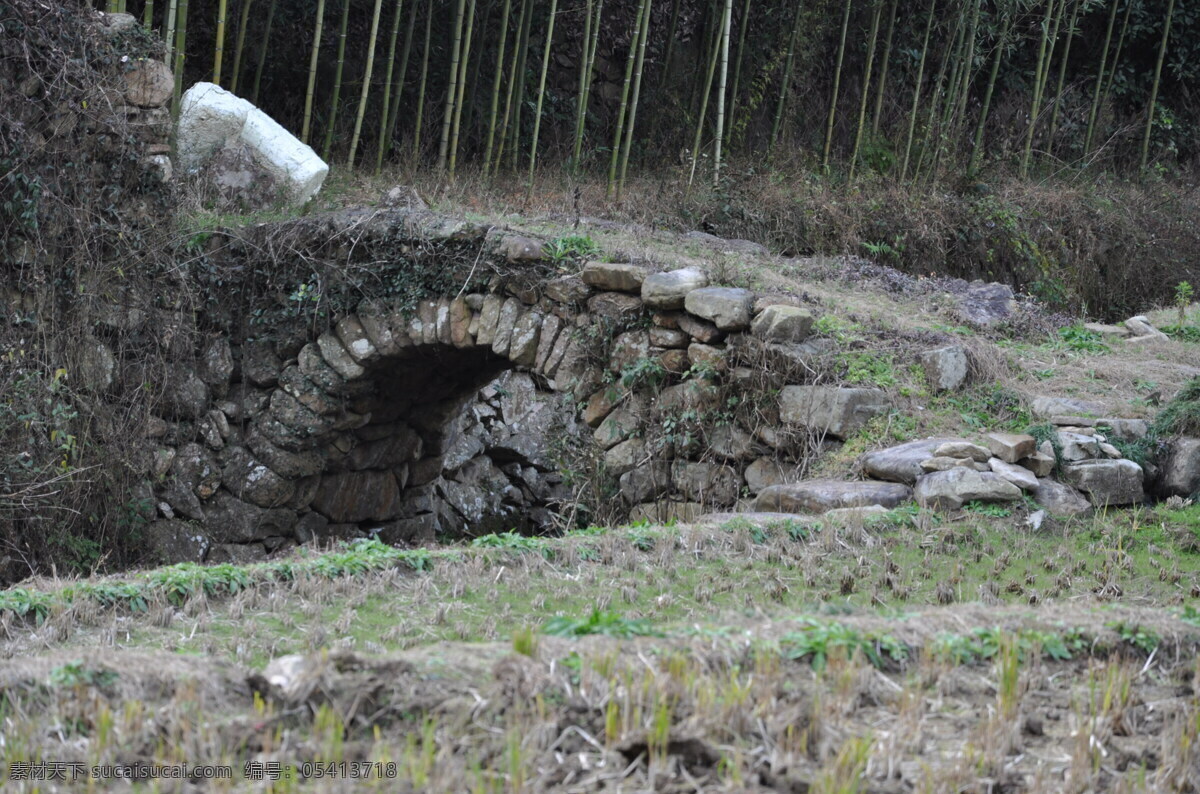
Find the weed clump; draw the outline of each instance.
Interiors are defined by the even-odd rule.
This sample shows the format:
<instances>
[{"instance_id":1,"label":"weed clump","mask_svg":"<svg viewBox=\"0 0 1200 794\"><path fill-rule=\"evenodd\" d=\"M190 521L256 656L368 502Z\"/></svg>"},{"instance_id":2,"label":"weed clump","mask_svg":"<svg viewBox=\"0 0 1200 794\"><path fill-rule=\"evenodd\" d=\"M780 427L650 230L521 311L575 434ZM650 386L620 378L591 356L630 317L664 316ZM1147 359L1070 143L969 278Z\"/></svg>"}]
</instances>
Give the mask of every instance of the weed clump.
<instances>
[{"instance_id":1,"label":"weed clump","mask_svg":"<svg viewBox=\"0 0 1200 794\"><path fill-rule=\"evenodd\" d=\"M1173 399L1165 405L1151 426L1151 434L1161 438L1200 434L1200 376L1188 382Z\"/></svg>"}]
</instances>

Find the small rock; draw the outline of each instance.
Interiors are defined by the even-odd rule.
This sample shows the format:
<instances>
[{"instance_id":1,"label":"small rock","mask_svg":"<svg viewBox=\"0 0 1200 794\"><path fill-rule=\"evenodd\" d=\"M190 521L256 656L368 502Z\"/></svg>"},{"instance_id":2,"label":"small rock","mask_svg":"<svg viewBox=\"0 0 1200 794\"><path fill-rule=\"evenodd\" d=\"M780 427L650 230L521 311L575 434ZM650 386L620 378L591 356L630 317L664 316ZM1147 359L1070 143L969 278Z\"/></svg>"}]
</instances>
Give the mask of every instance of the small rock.
<instances>
[{"instance_id":1,"label":"small rock","mask_svg":"<svg viewBox=\"0 0 1200 794\"><path fill-rule=\"evenodd\" d=\"M737 501L741 485L741 478L732 467L709 463L676 462L672 468L672 482L675 489L687 499L705 504L732 505Z\"/></svg>"},{"instance_id":2,"label":"small rock","mask_svg":"<svg viewBox=\"0 0 1200 794\"><path fill-rule=\"evenodd\" d=\"M1047 477L1052 473L1055 466L1056 460L1053 454L1047 455L1040 451L1026 458L1021 459L1018 464L1031 472L1037 477Z\"/></svg>"},{"instance_id":3,"label":"small rock","mask_svg":"<svg viewBox=\"0 0 1200 794\"><path fill-rule=\"evenodd\" d=\"M628 438L639 430L641 425L639 419L632 411L624 409L615 409L600 424L594 434L595 441L603 449L608 450Z\"/></svg>"},{"instance_id":4,"label":"small rock","mask_svg":"<svg viewBox=\"0 0 1200 794\"><path fill-rule=\"evenodd\" d=\"M855 388L843 388L823 386L786 386L781 392L779 400L780 418L787 423L805 426L814 431L827 433L837 438L844 439L855 433L872 418L885 413L892 408L891 402L885 393L877 389Z\"/></svg>"},{"instance_id":5,"label":"small rock","mask_svg":"<svg viewBox=\"0 0 1200 794\"><path fill-rule=\"evenodd\" d=\"M583 283L600 290L635 293L641 294L643 283L649 272L644 268L636 265L599 262L589 262L584 268L581 275Z\"/></svg>"},{"instance_id":6,"label":"small rock","mask_svg":"<svg viewBox=\"0 0 1200 794\"><path fill-rule=\"evenodd\" d=\"M737 288L707 287L694 290L688 293L685 299L685 308L691 314L712 322L719 330L726 331L743 330L749 326L754 299L754 294L748 290Z\"/></svg>"},{"instance_id":7,"label":"small rock","mask_svg":"<svg viewBox=\"0 0 1200 794\"><path fill-rule=\"evenodd\" d=\"M920 466L924 472L947 471L956 468L968 468L978 471L991 471L990 467L986 464L969 458L960 458L945 456L937 456L921 462Z\"/></svg>"},{"instance_id":8,"label":"small rock","mask_svg":"<svg viewBox=\"0 0 1200 794\"><path fill-rule=\"evenodd\" d=\"M126 101L132 105L147 108L161 107L170 99L173 93L175 80L171 70L161 61L150 59L132 61L132 67L124 72Z\"/></svg>"},{"instance_id":9,"label":"small rock","mask_svg":"<svg viewBox=\"0 0 1200 794\"><path fill-rule=\"evenodd\" d=\"M992 455L1007 463L1015 463L1021 459L1033 455L1037 450L1037 443L1035 437L1024 434L990 433L985 436L985 442Z\"/></svg>"},{"instance_id":10,"label":"small rock","mask_svg":"<svg viewBox=\"0 0 1200 794\"><path fill-rule=\"evenodd\" d=\"M604 457L604 464L606 472L611 476L618 477L632 470L645 459L645 443L640 439L633 438L623 441L608 449Z\"/></svg>"},{"instance_id":11,"label":"small rock","mask_svg":"<svg viewBox=\"0 0 1200 794\"><path fill-rule=\"evenodd\" d=\"M1063 461L1074 462L1100 457L1101 453L1099 443L1094 436L1075 432L1061 431L1057 434L1061 451L1060 455Z\"/></svg>"},{"instance_id":12,"label":"small rock","mask_svg":"<svg viewBox=\"0 0 1200 794\"><path fill-rule=\"evenodd\" d=\"M686 333L698 342L711 345L719 342L724 338L724 334L715 325L693 317L689 315L684 314L678 316L677 323L680 330Z\"/></svg>"},{"instance_id":13,"label":"small rock","mask_svg":"<svg viewBox=\"0 0 1200 794\"><path fill-rule=\"evenodd\" d=\"M501 238L496 248L497 255L504 257L507 262L511 264L529 263L542 261L545 257L544 244L531 238L515 235L507 235Z\"/></svg>"},{"instance_id":14,"label":"small rock","mask_svg":"<svg viewBox=\"0 0 1200 794\"><path fill-rule=\"evenodd\" d=\"M799 343L805 341L811 333L814 320L812 313L806 309L783 305L772 305L765 308L752 322L751 329L755 336L767 342L784 343Z\"/></svg>"},{"instance_id":15,"label":"small rock","mask_svg":"<svg viewBox=\"0 0 1200 794\"><path fill-rule=\"evenodd\" d=\"M543 288L546 296L560 303L569 304L581 303L591 295L592 291L579 276L566 276L547 282Z\"/></svg>"},{"instance_id":16,"label":"small rock","mask_svg":"<svg viewBox=\"0 0 1200 794\"><path fill-rule=\"evenodd\" d=\"M1087 416L1099 416L1104 414L1104 406L1097 403L1071 398L1049 397L1036 397L1031 404L1031 412L1035 417L1047 419L1057 415L1070 415L1075 414Z\"/></svg>"},{"instance_id":17,"label":"small rock","mask_svg":"<svg viewBox=\"0 0 1200 794\"><path fill-rule=\"evenodd\" d=\"M1038 488L1038 478L1030 471L1020 466L1008 463L996 458L991 458L988 463L992 471L1011 483L1025 491L1030 491Z\"/></svg>"},{"instance_id":18,"label":"small rock","mask_svg":"<svg viewBox=\"0 0 1200 794\"><path fill-rule=\"evenodd\" d=\"M751 463L744 472L747 488L751 494L757 494L772 486L793 483L800 479L796 474L798 468L773 458L763 457Z\"/></svg>"},{"instance_id":19,"label":"small rock","mask_svg":"<svg viewBox=\"0 0 1200 794\"><path fill-rule=\"evenodd\" d=\"M991 452L985 448L969 442L960 441L945 443L937 447L933 453L934 457L964 458L986 463L992 456Z\"/></svg>"},{"instance_id":20,"label":"small rock","mask_svg":"<svg viewBox=\"0 0 1200 794\"><path fill-rule=\"evenodd\" d=\"M641 298L649 308L668 310L684 308L686 295L691 291L708 286L708 277L698 268L685 268L664 273L654 273L646 276L641 285Z\"/></svg>"},{"instance_id":21,"label":"small rock","mask_svg":"<svg viewBox=\"0 0 1200 794\"><path fill-rule=\"evenodd\" d=\"M588 307L590 312L595 315L613 320L619 323L626 323L631 322L639 316L642 310L642 302L640 298L627 294L616 292L604 292L593 296L588 301Z\"/></svg>"},{"instance_id":22,"label":"small rock","mask_svg":"<svg viewBox=\"0 0 1200 794\"><path fill-rule=\"evenodd\" d=\"M1145 316L1139 315L1126 320L1124 324L1134 338L1129 341L1138 341L1144 339L1159 341L1165 341L1169 339L1167 335L1155 328Z\"/></svg>"},{"instance_id":23,"label":"small rock","mask_svg":"<svg viewBox=\"0 0 1200 794\"><path fill-rule=\"evenodd\" d=\"M1051 515L1068 517L1078 515L1091 510L1091 504L1077 491L1071 487L1050 479L1040 478L1037 488L1031 494L1037 504L1045 508Z\"/></svg>"},{"instance_id":24,"label":"small rock","mask_svg":"<svg viewBox=\"0 0 1200 794\"><path fill-rule=\"evenodd\" d=\"M966 380L969 369L969 362L965 349L957 344L922 352L920 359L928 382L935 391L948 391L958 389Z\"/></svg>"}]
</instances>

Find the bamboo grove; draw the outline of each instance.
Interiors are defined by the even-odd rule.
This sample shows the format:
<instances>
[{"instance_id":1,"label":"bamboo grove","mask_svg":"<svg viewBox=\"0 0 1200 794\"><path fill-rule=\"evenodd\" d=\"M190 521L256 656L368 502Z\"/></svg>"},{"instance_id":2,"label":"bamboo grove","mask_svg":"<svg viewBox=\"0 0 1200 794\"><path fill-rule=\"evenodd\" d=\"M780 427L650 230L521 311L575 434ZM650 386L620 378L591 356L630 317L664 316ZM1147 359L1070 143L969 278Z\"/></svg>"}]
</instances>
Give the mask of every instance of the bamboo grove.
<instances>
[{"instance_id":1,"label":"bamboo grove","mask_svg":"<svg viewBox=\"0 0 1200 794\"><path fill-rule=\"evenodd\" d=\"M1200 3L1195 0L995 0L967 3L943 0L189 0L106 0L104 9L134 13L165 37L180 90L195 80L211 80L259 104L332 162L377 171L390 164L435 168L452 178L466 166L489 178L507 174L530 182L538 168L560 168L606 180L609 194L619 199L632 162L634 168L680 167L690 186L703 181L719 186L724 168L792 163L852 180L867 172L921 182L1004 169L1024 176L1060 170L1173 168L1193 161L1200 147L1196 86L1200 86Z\"/></svg>"}]
</instances>

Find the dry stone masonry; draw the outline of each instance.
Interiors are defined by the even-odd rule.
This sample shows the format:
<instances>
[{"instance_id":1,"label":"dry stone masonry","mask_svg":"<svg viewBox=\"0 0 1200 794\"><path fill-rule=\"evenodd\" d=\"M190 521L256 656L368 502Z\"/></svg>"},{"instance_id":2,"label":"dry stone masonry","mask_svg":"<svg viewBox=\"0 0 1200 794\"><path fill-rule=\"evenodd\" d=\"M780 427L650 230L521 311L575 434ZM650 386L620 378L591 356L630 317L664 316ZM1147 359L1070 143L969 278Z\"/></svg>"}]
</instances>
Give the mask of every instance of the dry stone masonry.
<instances>
[{"instance_id":1,"label":"dry stone masonry","mask_svg":"<svg viewBox=\"0 0 1200 794\"><path fill-rule=\"evenodd\" d=\"M372 535L393 543L418 543L506 530L547 531L561 512L581 509L580 483L601 483L601 500L612 518L662 522L730 510L863 516L910 502L938 510L959 509L971 502L1015 502L1027 496L1052 515L1072 515L1097 507L1142 501L1146 482L1141 466L1123 457L1105 434L1132 440L1148 431L1140 420L1090 419L1097 407L1066 399L1036 399L1032 409L1055 426L1053 439L993 432L978 438L929 438L870 453L859 461L865 480L798 479L804 460L895 409L884 390L828 385L830 340L812 338L815 314L795 301L712 284L699 268L657 272L633 263L590 262L575 276L535 270L541 243L434 215L420 208L344 216L337 223L383 229L377 236L407 257L419 252L436 266L439 255L486 267L491 276L415 300L404 292L356 288L358 303L318 322L302 317L287 333L240 337L231 331L210 334L193 367L174 370L164 382L160 414L149 430L157 445L148 458L158 516L152 533L166 559L250 559L296 543ZM968 375L968 356L962 348L948 345L919 357L932 390L959 388ZM1200 449L1179 443L1169 489L1194 489ZM339 241L337 230L314 223L317 237ZM341 241L329 256L356 249ZM407 279L406 264L392 275Z\"/></svg>"}]
</instances>

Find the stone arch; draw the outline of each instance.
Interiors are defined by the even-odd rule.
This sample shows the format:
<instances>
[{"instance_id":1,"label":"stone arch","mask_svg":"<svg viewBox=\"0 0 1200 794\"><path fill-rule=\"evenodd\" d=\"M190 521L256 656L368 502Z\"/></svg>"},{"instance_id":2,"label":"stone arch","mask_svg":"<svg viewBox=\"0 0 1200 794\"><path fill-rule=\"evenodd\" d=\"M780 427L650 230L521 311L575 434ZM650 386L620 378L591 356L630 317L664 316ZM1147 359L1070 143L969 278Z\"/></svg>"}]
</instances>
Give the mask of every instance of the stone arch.
<instances>
[{"instance_id":1,"label":"stone arch","mask_svg":"<svg viewBox=\"0 0 1200 794\"><path fill-rule=\"evenodd\" d=\"M786 451L786 429L713 421L721 388L746 391L757 375L738 363L757 356L787 384L787 372L804 368L816 347L802 347L813 321L807 310L759 300L746 289L709 287L705 273L691 268L658 274L636 265L592 262L577 275L512 280L491 276L486 291L442 295L411 304L379 296L360 300L318 333L289 331L268 341L233 341L232 327L213 338L172 404L187 407L188 421L177 421L152 466L164 519L155 533L171 558L238 559L286 544L372 532L388 542L428 542L441 532L457 535L547 526L553 501L566 496L553 461L537 453L535 439L578 432L603 463L608 503L630 518L689 519L704 510L729 508L771 482ZM537 245L514 246L423 216L391 219L380 239L407 241L433 227L460 262L487 255L508 257ZM702 444L693 437L664 442L658 423L675 414L702 425ZM614 388L621 375L644 365L663 376ZM490 412L500 416L485 436L461 432ZM869 417L856 409L842 433ZM795 415L792 424L813 424L814 417Z\"/></svg>"}]
</instances>

